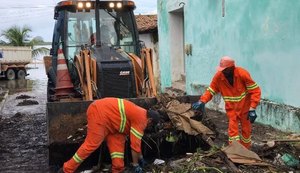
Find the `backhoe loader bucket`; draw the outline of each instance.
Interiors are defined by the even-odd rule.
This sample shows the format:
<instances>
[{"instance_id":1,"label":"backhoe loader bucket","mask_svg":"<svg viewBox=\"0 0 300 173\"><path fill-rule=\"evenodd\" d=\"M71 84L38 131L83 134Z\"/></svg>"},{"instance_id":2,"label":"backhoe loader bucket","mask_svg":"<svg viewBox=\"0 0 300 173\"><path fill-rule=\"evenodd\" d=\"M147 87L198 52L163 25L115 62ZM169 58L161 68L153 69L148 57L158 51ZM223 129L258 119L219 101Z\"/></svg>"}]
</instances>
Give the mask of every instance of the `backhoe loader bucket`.
<instances>
[{"instance_id":1,"label":"backhoe loader bucket","mask_svg":"<svg viewBox=\"0 0 300 173\"><path fill-rule=\"evenodd\" d=\"M77 102L51 102L47 103L47 129L48 133L49 161L49 165L55 165L60 166L66 161L72 157L83 141L84 140L75 140L77 139L72 137L77 134L75 133L86 128L86 112L88 107L93 101L79 101ZM133 98L131 99L127 99L138 105L147 109L156 104L157 102L156 98ZM82 165L82 167L89 167L93 165L97 164L98 158L98 154L96 150ZM85 137L80 137L83 139Z\"/></svg>"}]
</instances>

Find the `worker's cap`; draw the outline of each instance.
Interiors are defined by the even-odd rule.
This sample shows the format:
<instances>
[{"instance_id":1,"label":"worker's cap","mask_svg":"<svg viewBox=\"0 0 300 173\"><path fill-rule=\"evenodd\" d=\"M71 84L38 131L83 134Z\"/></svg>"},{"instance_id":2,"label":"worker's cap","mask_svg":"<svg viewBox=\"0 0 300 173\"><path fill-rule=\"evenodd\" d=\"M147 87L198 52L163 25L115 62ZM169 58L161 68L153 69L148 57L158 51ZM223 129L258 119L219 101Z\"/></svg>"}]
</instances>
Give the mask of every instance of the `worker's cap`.
<instances>
[{"instance_id":1,"label":"worker's cap","mask_svg":"<svg viewBox=\"0 0 300 173\"><path fill-rule=\"evenodd\" d=\"M147 109L147 117L151 119L154 124L158 123L160 119L160 115L157 111L149 109L148 111Z\"/></svg>"},{"instance_id":2,"label":"worker's cap","mask_svg":"<svg viewBox=\"0 0 300 173\"><path fill-rule=\"evenodd\" d=\"M225 56L221 58L219 66L217 67L217 71L222 71L227 68L230 67L235 66L235 62L232 58L228 56Z\"/></svg>"}]
</instances>

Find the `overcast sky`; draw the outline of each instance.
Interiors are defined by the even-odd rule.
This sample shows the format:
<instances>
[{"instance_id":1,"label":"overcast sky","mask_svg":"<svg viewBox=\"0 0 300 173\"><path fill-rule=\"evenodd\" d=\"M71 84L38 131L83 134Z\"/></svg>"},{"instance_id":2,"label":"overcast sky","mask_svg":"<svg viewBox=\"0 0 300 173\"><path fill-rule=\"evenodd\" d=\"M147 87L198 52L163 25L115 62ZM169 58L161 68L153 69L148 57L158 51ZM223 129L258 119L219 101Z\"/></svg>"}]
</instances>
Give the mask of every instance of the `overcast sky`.
<instances>
[{"instance_id":1,"label":"overcast sky","mask_svg":"<svg viewBox=\"0 0 300 173\"><path fill-rule=\"evenodd\" d=\"M53 15L54 7L60 0L4 0L0 0L0 20L1 18L0 27L0 32L14 25L21 26L27 25L32 28L31 37L41 36L45 41L52 41L52 34L54 23ZM134 0L136 5L135 14L156 14L156 0Z\"/></svg>"}]
</instances>

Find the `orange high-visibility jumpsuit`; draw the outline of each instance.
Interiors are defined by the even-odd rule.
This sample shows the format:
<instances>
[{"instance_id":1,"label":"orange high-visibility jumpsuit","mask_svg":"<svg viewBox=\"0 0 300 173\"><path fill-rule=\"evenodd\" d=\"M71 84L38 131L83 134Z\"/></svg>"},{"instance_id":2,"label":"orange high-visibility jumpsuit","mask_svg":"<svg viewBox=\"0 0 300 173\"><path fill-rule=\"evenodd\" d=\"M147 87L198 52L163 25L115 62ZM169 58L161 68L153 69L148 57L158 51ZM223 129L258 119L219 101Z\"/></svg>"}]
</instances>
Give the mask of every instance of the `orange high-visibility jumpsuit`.
<instances>
[{"instance_id":1,"label":"orange high-visibility jumpsuit","mask_svg":"<svg viewBox=\"0 0 300 173\"><path fill-rule=\"evenodd\" d=\"M124 169L124 164L123 157L124 159L125 137L126 135L130 135L131 149L139 153L141 152L141 139L143 135L144 130L147 125L147 111L131 102L123 99L111 98L106 98L94 101L89 107L87 111L87 134L86 138L84 142L70 160L64 163L63 169L65 173L70 173L74 172L81 163L94 151L98 148L105 138L106 138L112 161L112 172L115 173L122 172Z\"/></svg>"},{"instance_id":2,"label":"orange high-visibility jumpsuit","mask_svg":"<svg viewBox=\"0 0 300 173\"><path fill-rule=\"evenodd\" d=\"M221 71L217 72L213 78L211 83L205 93L201 96L200 101L206 103L212 99L213 95L220 93L224 100L225 104L225 108L229 121L228 134L230 143L234 140L238 141L247 148L250 148L251 144L251 124L248 118L248 114L250 107L256 108L260 100L261 95L261 91L259 87L255 81L251 77L248 71L240 67L235 67L234 72L233 87L229 82ZM239 121L241 124L241 137L239 134Z\"/></svg>"}]
</instances>

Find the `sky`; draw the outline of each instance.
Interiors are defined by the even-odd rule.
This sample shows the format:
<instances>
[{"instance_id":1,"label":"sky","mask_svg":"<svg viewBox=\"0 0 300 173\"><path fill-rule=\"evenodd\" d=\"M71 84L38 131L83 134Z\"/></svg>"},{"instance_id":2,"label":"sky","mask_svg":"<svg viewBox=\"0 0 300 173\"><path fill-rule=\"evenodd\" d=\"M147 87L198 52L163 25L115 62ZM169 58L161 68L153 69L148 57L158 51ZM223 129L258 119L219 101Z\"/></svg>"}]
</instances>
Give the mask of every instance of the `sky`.
<instances>
[{"instance_id":1,"label":"sky","mask_svg":"<svg viewBox=\"0 0 300 173\"><path fill-rule=\"evenodd\" d=\"M0 34L4 30L10 27L15 25L23 27L25 25L30 27L32 31L30 34L31 37L41 36L45 41L52 41L52 34L55 20L53 18L54 6L61 0L13 0L15 1L9 0L0 0L0 20L1 18L0 27ZM156 4L157 0L134 0L136 5L135 14L157 14ZM0 39L4 39L1 36Z\"/></svg>"}]
</instances>

